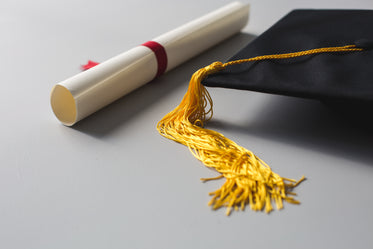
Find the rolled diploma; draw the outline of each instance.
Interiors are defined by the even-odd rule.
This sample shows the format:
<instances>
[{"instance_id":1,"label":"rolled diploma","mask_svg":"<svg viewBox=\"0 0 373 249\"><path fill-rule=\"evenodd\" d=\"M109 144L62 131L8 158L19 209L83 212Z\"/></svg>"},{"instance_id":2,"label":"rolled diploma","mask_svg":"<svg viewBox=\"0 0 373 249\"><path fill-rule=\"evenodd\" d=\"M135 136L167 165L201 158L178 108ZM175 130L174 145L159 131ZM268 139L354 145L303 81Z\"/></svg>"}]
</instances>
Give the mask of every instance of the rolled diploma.
<instances>
[{"instance_id":1,"label":"rolled diploma","mask_svg":"<svg viewBox=\"0 0 373 249\"><path fill-rule=\"evenodd\" d=\"M153 51L149 48L145 46L138 46L130 50L112 58L90 69L57 84L53 88L51 94L51 103L52 109L57 118L65 125L70 126L109 104L152 80L156 76L158 67L157 59ZM187 60L238 32L246 25L249 13L249 5L238 2L234 2L162 35L152 40L162 45L166 51L167 57L167 66L166 71L170 70Z\"/></svg>"}]
</instances>

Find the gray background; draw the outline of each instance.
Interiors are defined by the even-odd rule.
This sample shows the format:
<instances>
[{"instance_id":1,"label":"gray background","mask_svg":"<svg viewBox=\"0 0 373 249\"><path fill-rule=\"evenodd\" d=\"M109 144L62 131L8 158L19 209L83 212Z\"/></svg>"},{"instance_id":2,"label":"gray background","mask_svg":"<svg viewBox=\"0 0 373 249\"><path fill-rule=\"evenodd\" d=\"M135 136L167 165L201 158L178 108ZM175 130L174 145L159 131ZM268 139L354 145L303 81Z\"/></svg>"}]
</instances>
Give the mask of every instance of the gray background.
<instances>
[{"instance_id":1,"label":"gray background","mask_svg":"<svg viewBox=\"0 0 373 249\"><path fill-rule=\"evenodd\" d=\"M224 209L213 211L207 205L209 192L219 187L224 181L202 183L198 178L218 175L197 161L185 147L161 137L155 129L156 122L179 102L186 90L189 78L195 70L216 60L224 61L293 8L373 8L372 0L348 1L274 1L253 0L249 25L239 34L204 53L70 128L62 126L54 116L49 105L49 93L54 84L79 72L79 66L89 59L103 61L230 2L222 0L200 1L87 1L54 1L40 0L28 1L0 0L0 68L1 86L0 109L0 248L54 249L61 248L276 248L370 248L373 241L373 220L372 207L373 173L372 128L361 125L365 120L349 120L350 114L340 115L316 101L233 90L209 89L215 104L215 116L209 127L217 130L259 155L280 175L297 179L305 174L308 180L296 189L301 206L285 204L285 209L268 214L248 210L226 217Z\"/></svg>"}]
</instances>

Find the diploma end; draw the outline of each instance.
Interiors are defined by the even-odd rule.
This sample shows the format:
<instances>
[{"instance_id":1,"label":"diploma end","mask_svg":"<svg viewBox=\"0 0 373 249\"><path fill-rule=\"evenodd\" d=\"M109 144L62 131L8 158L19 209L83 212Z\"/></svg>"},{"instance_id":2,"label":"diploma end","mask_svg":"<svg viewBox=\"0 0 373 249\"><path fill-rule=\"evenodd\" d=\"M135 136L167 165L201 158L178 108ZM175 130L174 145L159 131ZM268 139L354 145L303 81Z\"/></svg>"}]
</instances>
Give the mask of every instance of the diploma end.
<instances>
[{"instance_id":1,"label":"diploma end","mask_svg":"<svg viewBox=\"0 0 373 249\"><path fill-rule=\"evenodd\" d=\"M51 93L50 100L52 109L55 115L60 122L67 126L71 126L76 123L77 115L76 104L72 94L71 93L68 89L60 85L55 85L52 90Z\"/></svg>"}]
</instances>

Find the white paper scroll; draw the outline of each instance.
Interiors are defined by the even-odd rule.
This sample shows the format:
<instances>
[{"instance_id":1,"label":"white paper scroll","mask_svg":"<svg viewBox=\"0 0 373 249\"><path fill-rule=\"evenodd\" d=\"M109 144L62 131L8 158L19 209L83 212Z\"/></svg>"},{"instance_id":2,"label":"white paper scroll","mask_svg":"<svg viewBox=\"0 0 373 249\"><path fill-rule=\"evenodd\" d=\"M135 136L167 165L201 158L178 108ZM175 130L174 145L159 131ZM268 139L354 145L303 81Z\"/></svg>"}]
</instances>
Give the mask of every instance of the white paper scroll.
<instances>
[{"instance_id":1,"label":"white paper scroll","mask_svg":"<svg viewBox=\"0 0 373 249\"><path fill-rule=\"evenodd\" d=\"M70 126L130 92L152 80L157 73L158 66L156 57L153 51L147 47L143 46L139 46L108 60L92 68L55 85L51 93L51 105L54 113L59 120L65 125ZM166 71L168 71L196 55L238 32L246 25L249 13L249 5L238 2L234 2L160 36L152 40L162 45L166 51L167 55L167 67Z\"/></svg>"}]
</instances>

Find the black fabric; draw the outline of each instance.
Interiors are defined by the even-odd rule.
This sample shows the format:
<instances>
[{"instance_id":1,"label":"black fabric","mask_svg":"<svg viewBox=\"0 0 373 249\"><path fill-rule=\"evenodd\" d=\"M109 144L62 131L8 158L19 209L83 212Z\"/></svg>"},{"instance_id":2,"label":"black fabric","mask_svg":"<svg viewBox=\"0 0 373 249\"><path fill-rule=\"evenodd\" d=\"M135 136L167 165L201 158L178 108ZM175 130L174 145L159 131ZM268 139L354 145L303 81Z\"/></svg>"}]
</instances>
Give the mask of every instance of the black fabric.
<instances>
[{"instance_id":1,"label":"black fabric","mask_svg":"<svg viewBox=\"0 0 373 249\"><path fill-rule=\"evenodd\" d=\"M368 50L357 52L319 54L289 59L263 61L230 66L221 72L210 76L202 82L206 86L251 90L255 91L293 96L320 99L326 101L332 100L345 101L373 101L373 10L305 10L295 10L291 12L236 54L231 60L243 59L261 55L295 52L317 48L335 46L341 46L353 44L366 48Z\"/></svg>"}]
</instances>

